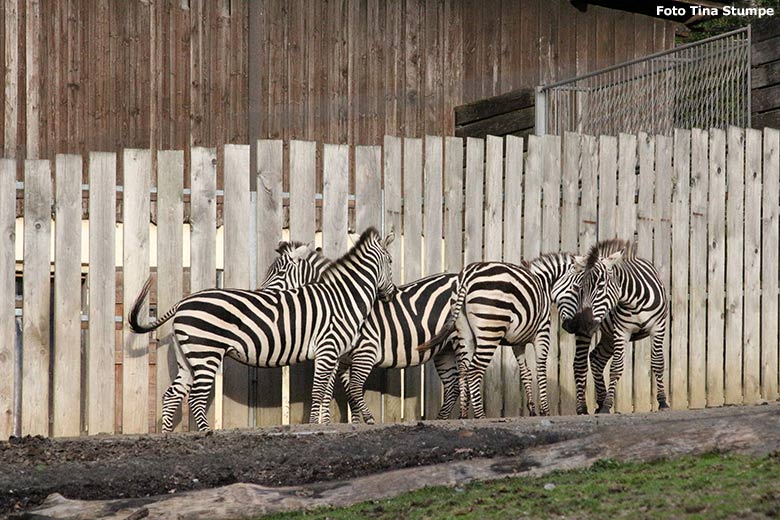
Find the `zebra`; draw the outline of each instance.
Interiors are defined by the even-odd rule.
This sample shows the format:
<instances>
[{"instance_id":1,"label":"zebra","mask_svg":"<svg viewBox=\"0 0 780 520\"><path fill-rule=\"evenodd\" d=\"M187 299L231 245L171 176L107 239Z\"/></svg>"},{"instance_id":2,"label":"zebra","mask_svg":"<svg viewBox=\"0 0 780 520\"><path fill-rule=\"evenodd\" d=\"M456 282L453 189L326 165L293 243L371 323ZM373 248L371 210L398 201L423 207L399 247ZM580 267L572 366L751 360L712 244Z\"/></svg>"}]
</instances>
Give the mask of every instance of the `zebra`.
<instances>
[{"instance_id":1,"label":"zebra","mask_svg":"<svg viewBox=\"0 0 780 520\"><path fill-rule=\"evenodd\" d=\"M149 280L139 295L128 317L131 329L137 333L150 332L172 317L179 371L173 383L166 391L163 398L163 431L171 431L174 413L184 396L189 392L189 404L199 430L209 431L205 406L217 372L225 354L245 364L261 367L277 367L314 359L315 367L310 422L330 422L329 406L339 357L353 341L375 298L390 299L396 290L391 274L391 258L386 248L393 240L392 233L383 240L375 228L368 228L349 252L333 263L322 273L321 280L292 290L265 289L260 291L233 289L208 289L186 297L160 319L143 326L139 321L139 313L150 287Z\"/></svg>"},{"instance_id":2,"label":"zebra","mask_svg":"<svg viewBox=\"0 0 780 520\"><path fill-rule=\"evenodd\" d=\"M657 400L660 409L668 409L663 379L664 362L663 345L668 315L667 295L659 274L651 263L636 256L636 244L625 240L613 239L600 242L593 246L586 257L578 257L576 269L582 272L577 311L573 317L563 322L564 330L578 334L575 376L577 388L578 413L588 413L584 401L586 370L582 370L592 335L601 329L601 340L589 355L596 388L597 413L609 413L613 404L616 385L622 374L626 343L652 336L651 367L655 379ZM611 357L612 361L608 389L604 379L604 368Z\"/></svg>"},{"instance_id":3,"label":"zebra","mask_svg":"<svg viewBox=\"0 0 780 520\"><path fill-rule=\"evenodd\" d=\"M342 357L339 367L339 376L346 390L351 409L351 422L359 422L361 417L368 424L374 424L374 418L364 399L364 388L367 379L375 365L384 368L404 368L420 365L432 359L444 388L443 404L436 418L445 419L449 417L458 399L458 373L453 346L456 340L454 334L426 352L419 352L415 347L420 343L429 339L442 326L442 322L450 312L450 301L458 274L442 273L423 278L399 287L393 298L389 302L380 301L376 302L351 350Z\"/></svg>"},{"instance_id":4,"label":"zebra","mask_svg":"<svg viewBox=\"0 0 780 520\"><path fill-rule=\"evenodd\" d=\"M550 313L551 301L567 291L575 276L573 256L567 253L554 253L541 256L529 263L519 265L497 262L481 262L470 264L460 273L450 315L442 330L430 340L417 349L424 350L434 347L456 329L462 339L458 347L458 365L461 381L461 417L467 412L468 400L463 387L467 386L475 417L485 417L480 387L484 373L496 349L501 345L511 345L519 364L530 413L535 414L531 392L531 375L524 360L523 346L532 341L537 353L537 375L539 382L540 414L549 415L549 406L546 393L546 362L549 349L551 324Z\"/></svg>"}]
</instances>

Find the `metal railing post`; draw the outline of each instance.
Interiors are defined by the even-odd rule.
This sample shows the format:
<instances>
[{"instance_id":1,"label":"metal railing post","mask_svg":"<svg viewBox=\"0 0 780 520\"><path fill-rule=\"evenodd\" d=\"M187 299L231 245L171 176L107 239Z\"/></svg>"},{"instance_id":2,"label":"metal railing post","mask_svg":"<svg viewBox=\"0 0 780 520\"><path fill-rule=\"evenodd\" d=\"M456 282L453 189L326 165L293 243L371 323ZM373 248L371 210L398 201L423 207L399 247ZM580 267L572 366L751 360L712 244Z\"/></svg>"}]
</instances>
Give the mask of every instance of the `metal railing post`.
<instances>
[{"instance_id":1,"label":"metal railing post","mask_svg":"<svg viewBox=\"0 0 780 520\"><path fill-rule=\"evenodd\" d=\"M535 135L539 136L547 134L546 121L547 123L547 97L546 93L541 86L537 86L535 96Z\"/></svg>"}]
</instances>

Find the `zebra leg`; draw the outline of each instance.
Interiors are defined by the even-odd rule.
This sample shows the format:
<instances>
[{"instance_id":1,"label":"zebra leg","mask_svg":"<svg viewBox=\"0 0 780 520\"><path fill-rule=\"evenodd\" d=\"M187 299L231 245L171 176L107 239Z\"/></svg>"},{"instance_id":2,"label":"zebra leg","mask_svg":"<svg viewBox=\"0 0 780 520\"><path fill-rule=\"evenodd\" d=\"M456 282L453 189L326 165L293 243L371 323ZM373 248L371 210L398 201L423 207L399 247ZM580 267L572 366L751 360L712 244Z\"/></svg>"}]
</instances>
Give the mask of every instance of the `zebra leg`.
<instances>
[{"instance_id":1,"label":"zebra leg","mask_svg":"<svg viewBox=\"0 0 780 520\"><path fill-rule=\"evenodd\" d=\"M336 354L336 348L335 344L332 340L326 339L315 351L315 368L312 395L312 406L309 420L310 424L315 424L320 422L322 413L327 406L324 406L324 402L328 395L329 382L332 394L332 386L331 377L334 381L338 360ZM327 404L329 407L329 399Z\"/></svg>"},{"instance_id":2,"label":"zebra leg","mask_svg":"<svg viewBox=\"0 0 780 520\"><path fill-rule=\"evenodd\" d=\"M352 412L352 423L359 423L361 415L366 424L375 424L375 420L364 398L364 391L366 382L376 362L375 351L371 350L358 352L353 359L348 394L351 400L355 402Z\"/></svg>"},{"instance_id":3,"label":"zebra leg","mask_svg":"<svg viewBox=\"0 0 780 520\"><path fill-rule=\"evenodd\" d=\"M604 375L605 366L612 355L613 351L610 337L606 334L602 334L601 339L595 348L589 354L591 369L593 374L596 393L597 412L599 412L603 406L606 396L606 385Z\"/></svg>"},{"instance_id":4,"label":"zebra leg","mask_svg":"<svg viewBox=\"0 0 780 520\"><path fill-rule=\"evenodd\" d=\"M458 381L459 377L457 365L454 352L451 348L446 348L437 354L432 358L437 372L443 385L443 401L442 406L437 416L438 420L445 420L449 418L457 402L459 391L459 386Z\"/></svg>"},{"instance_id":5,"label":"zebra leg","mask_svg":"<svg viewBox=\"0 0 780 520\"><path fill-rule=\"evenodd\" d=\"M471 398L471 402L475 418L486 418L481 390L481 386L487 366L488 366L498 346L493 344L480 344L477 348L468 370L468 377L469 391Z\"/></svg>"},{"instance_id":6,"label":"zebra leg","mask_svg":"<svg viewBox=\"0 0 780 520\"><path fill-rule=\"evenodd\" d=\"M625 348L629 338L622 334L618 334L616 331L614 340L612 362L610 369L610 380L606 398L598 413L610 413L614 400L616 385L622 375L623 369Z\"/></svg>"},{"instance_id":7,"label":"zebra leg","mask_svg":"<svg viewBox=\"0 0 780 520\"><path fill-rule=\"evenodd\" d=\"M337 377L345 390L352 416L350 421L354 423L358 422L357 407L358 406L357 402L350 393L350 380L352 376L351 363L351 359L344 357L339 362L337 372Z\"/></svg>"},{"instance_id":8,"label":"zebra leg","mask_svg":"<svg viewBox=\"0 0 780 520\"><path fill-rule=\"evenodd\" d=\"M337 370L337 365L335 363L327 380L326 388L321 405L321 411L320 415L322 424L330 424L331 420L330 413L330 404L333 399L333 394Z\"/></svg>"},{"instance_id":9,"label":"zebra leg","mask_svg":"<svg viewBox=\"0 0 780 520\"><path fill-rule=\"evenodd\" d=\"M588 354L591 341L591 337L578 335L576 337L576 347L574 359L574 375L576 390L576 414L588 414L586 399L587 373L588 367Z\"/></svg>"},{"instance_id":10,"label":"zebra leg","mask_svg":"<svg viewBox=\"0 0 780 520\"><path fill-rule=\"evenodd\" d=\"M549 318L541 327L534 340L534 346L537 358L537 380L539 395L539 402L540 415L547 416L550 414L547 392L547 360L550 344L550 332L551 324Z\"/></svg>"},{"instance_id":11,"label":"zebra leg","mask_svg":"<svg viewBox=\"0 0 780 520\"><path fill-rule=\"evenodd\" d=\"M663 327L660 331L655 333L652 339L651 362L652 371L654 375L656 386L657 401L659 406L659 410L669 409L666 396L663 378L664 366L664 331Z\"/></svg>"},{"instance_id":12,"label":"zebra leg","mask_svg":"<svg viewBox=\"0 0 780 520\"><path fill-rule=\"evenodd\" d=\"M179 365L177 375L172 383L165 392L162 399L163 406L162 415L162 432L167 433L172 432L174 426L173 422L174 414L179 408L183 399L189 392L193 382L192 375L189 370L181 365Z\"/></svg>"},{"instance_id":13,"label":"zebra leg","mask_svg":"<svg viewBox=\"0 0 780 520\"><path fill-rule=\"evenodd\" d=\"M468 412L470 397L468 387L468 372L470 363L465 352L465 349L459 348L456 354L456 359L458 371L458 380L460 400L460 408L459 419L468 419Z\"/></svg>"},{"instance_id":14,"label":"zebra leg","mask_svg":"<svg viewBox=\"0 0 780 520\"><path fill-rule=\"evenodd\" d=\"M524 353L515 356L519 365L521 380L526 398L527 408L530 416L537 416L533 395L532 383L533 379L533 375L527 364Z\"/></svg>"},{"instance_id":15,"label":"zebra leg","mask_svg":"<svg viewBox=\"0 0 780 520\"><path fill-rule=\"evenodd\" d=\"M189 405L199 431L211 431L206 413L208 399L214 384L216 372L223 361L222 355L213 354L217 361L210 363L204 359L197 360L202 363L198 370L195 371L193 384L189 396Z\"/></svg>"}]
</instances>

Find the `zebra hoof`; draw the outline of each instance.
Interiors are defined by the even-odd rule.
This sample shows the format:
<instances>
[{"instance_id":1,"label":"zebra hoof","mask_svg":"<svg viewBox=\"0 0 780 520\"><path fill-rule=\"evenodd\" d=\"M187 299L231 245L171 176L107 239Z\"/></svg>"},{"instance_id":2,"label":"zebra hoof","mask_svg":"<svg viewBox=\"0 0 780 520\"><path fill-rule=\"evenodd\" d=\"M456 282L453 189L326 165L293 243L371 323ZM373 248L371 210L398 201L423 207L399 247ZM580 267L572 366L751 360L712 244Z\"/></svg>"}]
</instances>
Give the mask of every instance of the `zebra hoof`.
<instances>
[{"instance_id":1,"label":"zebra hoof","mask_svg":"<svg viewBox=\"0 0 780 520\"><path fill-rule=\"evenodd\" d=\"M375 424L375 420L374 418L369 416L365 419L365 423L368 425L373 425Z\"/></svg>"},{"instance_id":2,"label":"zebra hoof","mask_svg":"<svg viewBox=\"0 0 780 520\"><path fill-rule=\"evenodd\" d=\"M209 437L214 435L214 431L210 429L207 429L202 432L204 437Z\"/></svg>"},{"instance_id":3,"label":"zebra hoof","mask_svg":"<svg viewBox=\"0 0 780 520\"><path fill-rule=\"evenodd\" d=\"M588 415L589 413L587 407L583 407L585 408L577 408L576 413L578 415Z\"/></svg>"},{"instance_id":4,"label":"zebra hoof","mask_svg":"<svg viewBox=\"0 0 780 520\"><path fill-rule=\"evenodd\" d=\"M666 401L659 401L659 410L668 410L670 407Z\"/></svg>"},{"instance_id":5,"label":"zebra hoof","mask_svg":"<svg viewBox=\"0 0 780 520\"><path fill-rule=\"evenodd\" d=\"M610 414L610 408L603 405L600 407L599 407L596 413L599 414Z\"/></svg>"}]
</instances>

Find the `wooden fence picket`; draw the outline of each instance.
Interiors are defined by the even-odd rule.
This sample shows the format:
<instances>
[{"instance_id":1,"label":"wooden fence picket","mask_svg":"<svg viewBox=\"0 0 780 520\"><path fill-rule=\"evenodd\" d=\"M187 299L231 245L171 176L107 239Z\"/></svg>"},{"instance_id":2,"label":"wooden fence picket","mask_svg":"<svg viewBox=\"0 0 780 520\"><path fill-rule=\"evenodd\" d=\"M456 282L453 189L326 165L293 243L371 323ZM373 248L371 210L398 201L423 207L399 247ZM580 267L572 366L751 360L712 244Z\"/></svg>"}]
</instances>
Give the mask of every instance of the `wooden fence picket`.
<instances>
[{"instance_id":1,"label":"wooden fence picket","mask_svg":"<svg viewBox=\"0 0 780 520\"><path fill-rule=\"evenodd\" d=\"M89 213L90 217L89 240L89 325L87 357L87 422L86 429L90 434L103 433L113 433L115 429L115 379L114 375L115 353L115 320L116 210L116 154L104 152L92 152L89 157Z\"/></svg>"},{"instance_id":2,"label":"wooden fence picket","mask_svg":"<svg viewBox=\"0 0 780 520\"><path fill-rule=\"evenodd\" d=\"M724 402L724 380L723 365L724 340L725 262L725 201L726 189L725 174L726 150L725 131L718 129L711 129L709 137L710 156L709 168L708 240L707 313L707 344L706 348L707 370L706 384L707 388L707 406L721 406Z\"/></svg>"},{"instance_id":3,"label":"wooden fence picket","mask_svg":"<svg viewBox=\"0 0 780 520\"><path fill-rule=\"evenodd\" d=\"M316 230L316 216L315 197L317 165L316 159L317 143L306 141L291 141L289 147L289 178L290 185L289 224L291 241L314 242ZM289 395L288 424L308 423L311 407L311 393L314 371L313 362L305 362L287 368L284 373L290 374L286 379L283 375L283 423L286 406L284 396Z\"/></svg>"},{"instance_id":4,"label":"wooden fence picket","mask_svg":"<svg viewBox=\"0 0 780 520\"><path fill-rule=\"evenodd\" d=\"M464 248L464 265L482 260L483 216L482 208L479 204L483 199L484 164L485 152L483 139L467 138L466 145L465 211Z\"/></svg>"},{"instance_id":5,"label":"wooden fence picket","mask_svg":"<svg viewBox=\"0 0 780 520\"><path fill-rule=\"evenodd\" d=\"M263 282L267 270L272 263L276 255L275 249L282 238L283 216L282 209L282 190L283 144L282 140L258 140L257 145L257 170L256 175L257 197L256 230L256 277L258 285ZM265 368L257 370L257 381L254 400L256 406L255 423L259 426L282 424L282 368Z\"/></svg>"},{"instance_id":6,"label":"wooden fence picket","mask_svg":"<svg viewBox=\"0 0 780 520\"><path fill-rule=\"evenodd\" d=\"M5 338L0 345L0 370L3 376L0 380L0 440L4 440L14 434L14 388L16 380L16 368L18 361L16 351L15 303L16 299L15 282L15 272L16 268L15 253L16 231L15 227L16 207L16 159L0 159L0 337Z\"/></svg>"},{"instance_id":7,"label":"wooden fence picket","mask_svg":"<svg viewBox=\"0 0 780 520\"><path fill-rule=\"evenodd\" d=\"M393 274L395 283L400 285L402 278L402 219L402 138L386 136L384 140L384 197L383 201L384 213L384 233L395 232L395 239L390 246L390 253L394 260L394 267ZM386 374L386 381L385 392L383 396L383 422L396 422L401 420L403 407L402 394L402 371L397 369L389 369Z\"/></svg>"},{"instance_id":8,"label":"wooden fence picket","mask_svg":"<svg viewBox=\"0 0 780 520\"><path fill-rule=\"evenodd\" d=\"M228 288L240 288L245 289L250 287L250 261L249 242L246 235L250 225L249 221L251 217L249 196L250 176L250 145L227 144L224 148L224 272L223 285ZM222 423L224 428L236 428L249 426L249 393L250 373L248 367L226 356L223 362L223 394Z\"/></svg>"},{"instance_id":9,"label":"wooden fence picket","mask_svg":"<svg viewBox=\"0 0 780 520\"><path fill-rule=\"evenodd\" d=\"M182 151L172 150L158 151L157 162L157 181L158 185L157 200L157 316L161 316L180 300L183 295L183 247L182 223L183 219L183 190L184 156ZM172 382L178 369L176 359L172 327L170 320L157 330L157 349L156 353L157 371L156 387L157 431L161 429L162 396ZM178 411L174 418L175 429L180 432L185 421L181 421L181 411Z\"/></svg>"},{"instance_id":10,"label":"wooden fence picket","mask_svg":"<svg viewBox=\"0 0 780 520\"><path fill-rule=\"evenodd\" d=\"M758 202L761 198L762 189L761 134L759 130L747 129L745 137L744 236L744 279L743 292L744 298L743 353L743 392L745 404L756 403L759 399L776 400L777 384L774 392L763 393L762 381L777 380L777 358L776 351L762 360L760 344L761 324L761 248L761 206Z\"/></svg>"},{"instance_id":11,"label":"wooden fence picket","mask_svg":"<svg viewBox=\"0 0 780 520\"><path fill-rule=\"evenodd\" d=\"M702 408L707 405L706 390L707 306L707 232L708 210L707 204L709 183L708 170L708 132L698 129L692 129L691 156L690 235L690 247L689 266L690 270L689 311L688 329L689 333L689 369L688 373L689 387L689 404L691 408Z\"/></svg>"},{"instance_id":12,"label":"wooden fence picket","mask_svg":"<svg viewBox=\"0 0 780 520\"><path fill-rule=\"evenodd\" d=\"M345 145L333 145L325 144L323 152L323 195L322 218L322 241L323 253L330 258L338 258L347 252L349 248L348 235L348 202L349 180L349 147ZM337 383L334 387L334 399L330 402L331 418L334 422L338 422L347 417L346 396L341 385Z\"/></svg>"},{"instance_id":13,"label":"wooden fence picket","mask_svg":"<svg viewBox=\"0 0 780 520\"><path fill-rule=\"evenodd\" d=\"M542 138L535 136L528 136L528 154L526 158L526 167L524 191L523 236L522 252L524 259L529 260L539 256L542 252L541 230L542 226L542 205L543 153ZM537 354L532 346L527 346L525 350L525 359L535 381L537 377L536 364ZM538 409L538 388L534 385L533 397Z\"/></svg>"},{"instance_id":14,"label":"wooden fence picket","mask_svg":"<svg viewBox=\"0 0 780 520\"><path fill-rule=\"evenodd\" d=\"M637 164L637 136L621 133L618 137L618 204L616 210L615 234L620 239L633 241L634 235L636 230L637 208L634 200L637 188L636 168ZM627 344L624 354L624 370L618 385L618 394L631 395L631 399L625 399L619 398L616 403L616 410L622 413L631 413L637 405L635 400L633 384L636 371L635 367L634 358L641 354L641 344ZM642 365L638 364L637 369L642 370Z\"/></svg>"},{"instance_id":15,"label":"wooden fence picket","mask_svg":"<svg viewBox=\"0 0 780 520\"><path fill-rule=\"evenodd\" d=\"M728 196L726 201L726 260L725 273L726 279L725 326L725 379L724 383L725 393L724 398L725 404L741 404L743 400L743 358L742 354L743 344L743 308L744 244L744 180L745 140L744 129L733 127L727 128L727 144L726 179ZM746 399L754 403L758 396L758 381L756 377L755 382L756 395L749 397L745 394Z\"/></svg>"},{"instance_id":16,"label":"wooden fence picket","mask_svg":"<svg viewBox=\"0 0 780 520\"><path fill-rule=\"evenodd\" d=\"M520 264L522 260L522 248L521 231L523 200L523 138L507 135L505 144L506 148L506 157L504 190L503 239L503 261L515 264ZM503 407L504 415L509 417L522 415L524 394L521 383L519 366L513 352L508 349L503 349L502 364L503 390Z\"/></svg>"},{"instance_id":17,"label":"wooden fence picket","mask_svg":"<svg viewBox=\"0 0 780 520\"><path fill-rule=\"evenodd\" d=\"M501 261L502 252L503 216L502 212L503 192L503 138L488 135L486 140L485 173L484 222L484 261ZM502 375L503 357L512 355L511 349L497 348L486 370L484 381L484 401L486 416L491 417L500 417L503 412L503 386L505 381Z\"/></svg>"},{"instance_id":18,"label":"wooden fence picket","mask_svg":"<svg viewBox=\"0 0 780 520\"><path fill-rule=\"evenodd\" d=\"M190 245L190 293L217 286L216 285L216 150L212 148L194 147L191 151L191 160ZM215 380L215 389L207 413L209 423L214 427L222 424L221 413L215 413L218 406L221 412L222 391ZM192 430L197 427L191 422Z\"/></svg>"},{"instance_id":19,"label":"wooden fence picket","mask_svg":"<svg viewBox=\"0 0 780 520\"><path fill-rule=\"evenodd\" d=\"M780 131L773 129L764 129L763 144L762 227L761 310L761 356L764 374L763 393L767 400L778 393L777 371L778 347L778 249L780 245L780 166Z\"/></svg>"},{"instance_id":20,"label":"wooden fence picket","mask_svg":"<svg viewBox=\"0 0 780 520\"><path fill-rule=\"evenodd\" d=\"M125 313L129 312L136 298L149 275L149 224L151 168L151 154L150 150L125 149L122 160L124 177L123 204L123 306ZM132 333L126 319L123 334L122 433L144 433L149 431L148 392L148 384L137 384L148 380L149 368L148 364L149 348L149 335ZM147 306L140 314L140 318L143 323L148 315Z\"/></svg>"},{"instance_id":21,"label":"wooden fence picket","mask_svg":"<svg viewBox=\"0 0 780 520\"><path fill-rule=\"evenodd\" d=\"M578 236L579 206L578 202L579 192L580 137L573 133L565 133L563 140L563 149L561 179L561 192L560 251L579 255ZM559 366L560 392L560 414L575 414L576 390L574 378L574 361L576 346L575 336L568 333L561 333L559 337L560 349Z\"/></svg>"},{"instance_id":22,"label":"wooden fence picket","mask_svg":"<svg viewBox=\"0 0 780 520\"><path fill-rule=\"evenodd\" d=\"M671 338L670 359L666 362L670 363L669 398L670 405L676 409L688 408L688 352L689 338L688 334L689 290L689 271L688 267L690 222L690 176L691 132L687 130L676 130L674 136L674 175L672 191L672 272L670 306L670 322L668 328Z\"/></svg>"},{"instance_id":23,"label":"wooden fence picket","mask_svg":"<svg viewBox=\"0 0 780 520\"><path fill-rule=\"evenodd\" d=\"M382 225L382 189L381 146L357 146L355 150L355 185L356 189L355 216L356 229L361 232L372 225L385 235ZM386 380L386 370L375 367L366 382L364 398L367 405L374 415L375 419L381 420L382 414L382 394ZM400 269L402 263L399 261L393 264L393 271Z\"/></svg>"},{"instance_id":24,"label":"wooden fence picket","mask_svg":"<svg viewBox=\"0 0 780 520\"><path fill-rule=\"evenodd\" d=\"M671 285L671 215L672 181L674 174L672 167L672 138L667 136L656 136L655 212L653 262L658 272L668 297ZM670 369L670 340L667 322L667 333L664 337L663 349L665 362L664 367L664 380L668 389ZM653 383L653 393L656 387Z\"/></svg>"},{"instance_id":25,"label":"wooden fence picket","mask_svg":"<svg viewBox=\"0 0 780 520\"><path fill-rule=\"evenodd\" d=\"M542 226L541 230L542 238L542 253L556 252L560 251L560 214L561 203L560 199L561 169L561 144L560 137L548 135L542 137L542 157L543 187L542 210ZM547 378L547 390L550 413L559 414L560 389L559 384L559 321L557 309L552 305L550 344L546 366Z\"/></svg>"},{"instance_id":26,"label":"wooden fence picket","mask_svg":"<svg viewBox=\"0 0 780 520\"><path fill-rule=\"evenodd\" d=\"M423 224L424 246L424 276L442 273L442 242L443 226L442 217L443 169L443 138L434 136L425 136L424 179L424 220ZM438 376L433 363L427 363L424 368L423 377L424 417L430 419L436 418L442 403L442 391Z\"/></svg>"},{"instance_id":27,"label":"wooden fence picket","mask_svg":"<svg viewBox=\"0 0 780 520\"><path fill-rule=\"evenodd\" d=\"M653 236L655 208L654 203L654 196L656 183L655 154L656 141L655 137L641 132L638 138L638 160L639 164L637 216L636 228L638 256L652 261L653 255ZM635 342L633 346L634 369L633 374L633 382L634 404L636 411L646 412L652 409L652 396L651 357L652 340L648 338Z\"/></svg>"},{"instance_id":28,"label":"wooden fence picket","mask_svg":"<svg viewBox=\"0 0 780 520\"><path fill-rule=\"evenodd\" d=\"M81 208L82 161L80 156L58 154L55 159L55 177L56 181L55 210L54 301L53 388L52 432L54 436L78 436L81 430Z\"/></svg>"},{"instance_id":29,"label":"wooden fence picket","mask_svg":"<svg viewBox=\"0 0 780 520\"><path fill-rule=\"evenodd\" d=\"M22 387L21 435L49 435L49 400L50 382L49 373L50 351L50 250L52 187L49 162L42 160L26 160L24 164L24 180L25 184L24 199L24 247L23 324Z\"/></svg>"},{"instance_id":30,"label":"wooden fence picket","mask_svg":"<svg viewBox=\"0 0 780 520\"><path fill-rule=\"evenodd\" d=\"M422 274L422 183L423 179L422 175L423 147L422 139L416 138L405 138L403 142L403 277L404 283L411 282L420 278ZM404 420L412 420L420 418L422 412L421 407L421 368L417 366L404 369L404 416Z\"/></svg>"}]
</instances>

